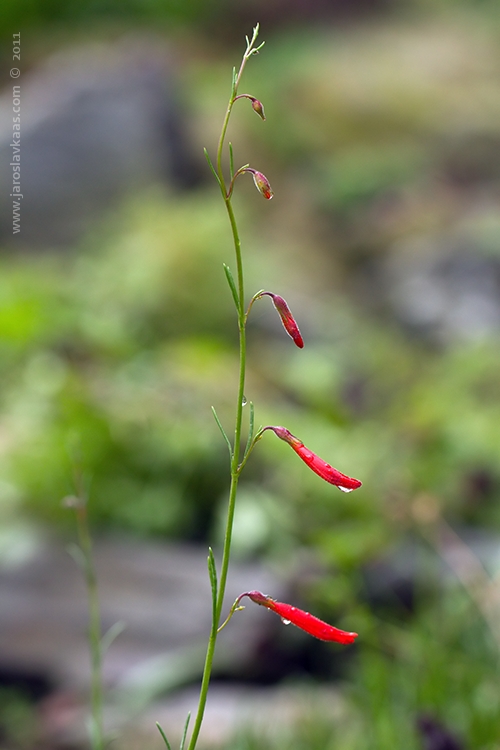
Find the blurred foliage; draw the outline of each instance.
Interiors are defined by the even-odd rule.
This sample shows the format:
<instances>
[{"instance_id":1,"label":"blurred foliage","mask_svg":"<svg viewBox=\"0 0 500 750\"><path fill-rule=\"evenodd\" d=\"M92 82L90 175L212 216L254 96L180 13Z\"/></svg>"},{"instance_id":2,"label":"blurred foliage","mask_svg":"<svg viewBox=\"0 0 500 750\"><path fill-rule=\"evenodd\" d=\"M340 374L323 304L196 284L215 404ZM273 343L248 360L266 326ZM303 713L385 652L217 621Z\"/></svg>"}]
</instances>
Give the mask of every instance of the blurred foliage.
<instances>
[{"instance_id":1,"label":"blurred foliage","mask_svg":"<svg viewBox=\"0 0 500 750\"><path fill-rule=\"evenodd\" d=\"M27 695L23 690L3 687L0 690L0 740L5 750L25 750L36 745L36 725L33 706L30 700L31 696Z\"/></svg>"},{"instance_id":2,"label":"blurred foliage","mask_svg":"<svg viewBox=\"0 0 500 750\"><path fill-rule=\"evenodd\" d=\"M96 521L108 521L140 531L166 531L172 534L196 535L193 500L199 512L222 492L224 453L205 425L213 423L197 386L202 375L209 403L211 390L217 393L227 364L232 368L232 355L219 333L230 303L221 295L215 296L205 330L194 322L204 317L203 302L210 294L210 278L217 274L217 235L222 221L209 202L195 198L160 215L158 202L152 196L133 211L116 238L110 235L100 253L89 253L63 261L61 270L61 259L33 258L6 260L2 312L5 422L9 473L31 507L53 519L60 516L59 499L71 489L73 471L82 471L89 481ZM198 221L189 223L192 209ZM199 295L203 280L207 289Z\"/></svg>"},{"instance_id":3,"label":"blurred foliage","mask_svg":"<svg viewBox=\"0 0 500 750\"><path fill-rule=\"evenodd\" d=\"M76 4L61 0L52 0L48 3L37 0L30 0L21 8L17 3L7 0L2 6L1 16L3 33L8 33L8 29L13 26L29 31L42 28L49 30L62 25L73 28L81 24L94 24L113 20L121 25L128 24L134 21L140 21L146 25L154 23L164 23L203 24L217 15L221 8L221 0L120 0L86 0Z\"/></svg>"},{"instance_id":4,"label":"blurred foliage","mask_svg":"<svg viewBox=\"0 0 500 750\"><path fill-rule=\"evenodd\" d=\"M465 10L409 22L396 16L340 30L313 30L277 35L248 69L245 89L264 101L268 121L263 125L242 101L232 125L236 159L266 171L277 195L271 205L259 200L250 179L241 178L235 200L242 231L249 294L263 287L285 295L304 333L305 349L298 352L286 337L268 301L260 300L251 311L247 400L255 401L257 424L283 424L326 460L364 482L361 490L345 496L310 473L285 444L266 434L244 472L235 524L235 555L263 555L288 576L300 549L315 548L321 572L300 586L300 595L324 617L363 632L364 644L354 660L346 716L332 727L317 720L292 735L295 746L349 748L419 747L415 726L421 712L430 712L473 748L494 748L499 707L495 684L499 652L464 592L427 583L405 612L397 604L380 613L373 604L362 571L420 536L417 504L429 497L448 520L500 532L499 327L479 336L459 335L438 342L398 316L383 287L388 265L416 240L437 254L460 238L476 258L497 262L500 234L496 201L500 185L500 57L497 27L465 3ZM236 322L221 263L233 264L228 225L215 185L175 197L154 189L127 203L70 254L3 256L0 262L0 456L2 520L6 525L20 512L61 525L72 522L60 507L61 498L74 490L73 473L82 471L89 489L92 516L97 526L199 541L219 534L227 487L227 452L209 410L213 403L224 425L231 429L237 367ZM185 69L183 83L196 120L200 144L214 144L228 90L228 60L196 59ZM22 6L36 23L61 16L58 4ZM198 14L199 3L166 4L160 13ZM243 750L263 742L246 734L233 743ZM157 13L156 3L141 4L141 13ZM285 736L274 743L277 750L291 741ZM84 19L89 4L74 10Z\"/></svg>"},{"instance_id":5,"label":"blurred foliage","mask_svg":"<svg viewBox=\"0 0 500 750\"><path fill-rule=\"evenodd\" d=\"M231 379L236 373L235 327L221 269L228 243L223 214L209 191L178 200L151 193L123 210L96 249L66 258L4 258L2 272L2 346L3 472L27 505L53 520L60 517L59 499L72 490L72 473L80 468L88 478L96 522L198 539L209 532L218 499L224 493L227 456L208 408L214 404L228 425L232 406ZM269 513L280 515L280 498L286 496L288 522L282 532L278 523L266 543L270 553L279 548L275 537L292 533L293 542L316 543L331 563L354 566L369 558L405 525L405 507L418 492L437 492L452 513L469 515L467 520L496 519L499 449L495 434L500 414L497 383L500 354L490 341L456 345L441 353L409 340L396 327L368 319L340 293L333 297L318 288L317 298L303 299L306 347L301 353L286 340L264 299L256 309L251 334L248 397L256 402L259 423L284 423L312 449L348 473L362 477L365 487L354 496L343 496L308 472L285 445L269 436L258 447L247 471L247 495L266 493ZM256 239L250 238L249 288L262 287L269 273L262 270L269 247L252 247ZM485 497L476 497L469 484L480 470L492 477ZM301 320L300 293L296 316Z\"/></svg>"},{"instance_id":6,"label":"blurred foliage","mask_svg":"<svg viewBox=\"0 0 500 750\"><path fill-rule=\"evenodd\" d=\"M117 22L121 25L133 23L148 25L183 26L207 29L216 34L223 30L227 36L228 30L244 21L251 24L257 19L270 25L284 27L291 24L300 26L304 19L340 18L358 16L373 16L375 10L380 16L392 12L428 13L429 6L433 13L480 6L481 13L497 18L498 6L494 0L433 0L432 4L427 0L411 0L401 9L396 1L367 3L360 1L345 2L338 0L329 7L323 3L299 0L291 4L277 0L274 8L259 0L242 0L236 6L227 0L119 0L83 0L77 4L62 0L28 0L21 5L12 0L6 0L2 5L0 13L2 35L8 35L12 25L24 30L41 29L47 32L58 26L73 30L81 24L94 25L110 21Z\"/></svg>"},{"instance_id":7,"label":"blurred foliage","mask_svg":"<svg viewBox=\"0 0 500 750\"><path fill-rule=\"evenodd\" d=\"M413 750L435 746L423 744L419 726L425 721L438 725L446 732L450 743L435 747L495 748L498 737L498 722L499 702L496 688L498 665L496 649L484 631L485 627L460 589L453 589L430 609L419 607L410 628L383 620L375 626L357 657L349 675L349 684L342 684L343 691L329 697L329 706L325 707L325 693L312 687L302 687L301 706L307 705L309 716L291 724L288 729L265 724L259 716L242 728L227 746L244 750L265 746L275 750L288 747L346 750L379 750L390 747L403 747Z\"/></svg>"}]
</instances>

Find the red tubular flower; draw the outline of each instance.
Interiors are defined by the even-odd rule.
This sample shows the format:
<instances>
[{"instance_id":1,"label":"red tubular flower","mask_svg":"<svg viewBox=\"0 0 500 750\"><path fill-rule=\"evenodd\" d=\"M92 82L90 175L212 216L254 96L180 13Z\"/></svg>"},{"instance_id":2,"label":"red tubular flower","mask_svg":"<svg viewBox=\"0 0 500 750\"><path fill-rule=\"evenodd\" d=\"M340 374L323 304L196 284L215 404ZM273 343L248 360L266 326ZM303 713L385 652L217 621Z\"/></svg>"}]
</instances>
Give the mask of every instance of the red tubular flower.
<instances>
[{"instance_id":1,"label":"red tubular flower","mask_svg":"<svg viewBox=\"0 0 500 750\"><path fill-rule=\"evenodd\" d=\"M273 304L279 315L286 331L299 348L303 348L304 344L299 328L285 300L281 296L268 292L262 292L260 296L266 295L271 297Z\"/></svg>"},{"instance_id":2,"label":"red tubular flower","mask_svg":"<svg viewBox=\"0 0 500 750\"><path fill-rule=\"evenodd\" d=\"M245 596L249 597L252 601L277 613L286 624L291 623L304 631L320 640L340 643L343 644L351 644L358 637L357 633L344 631L332 626L307 612L288 604L276 601L270 597L265 595L258 591L252 591L241 594L238 598L237 603Z\"/></svg>"},{"instance_id":3,"label":"red tubular flower","mask_svg":"<svg viewBox=\"0 0 500 750\"><path fill-rule=\"evenodd\" d=\"M358 488L362 485L361 481L345 475L340 472L311 451L297 438L290 433L287 429L281 426L266 426L263 431L267 430L271 430L281 439L288 443L299 456L309 467L313 471L324 480L338 487L338 489L344 492L350 492Z\"/></svg>"}]
</instances>

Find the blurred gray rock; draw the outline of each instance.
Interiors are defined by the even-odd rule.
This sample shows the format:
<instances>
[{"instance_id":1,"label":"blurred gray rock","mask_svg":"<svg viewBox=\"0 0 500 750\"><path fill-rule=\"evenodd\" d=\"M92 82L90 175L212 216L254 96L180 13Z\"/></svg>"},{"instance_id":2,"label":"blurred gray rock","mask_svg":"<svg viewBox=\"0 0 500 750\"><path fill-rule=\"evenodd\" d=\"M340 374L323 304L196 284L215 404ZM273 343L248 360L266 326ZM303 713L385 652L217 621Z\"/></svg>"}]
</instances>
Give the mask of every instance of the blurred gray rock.
<instances>
[{"instance_id":1,"label":"blurred gray rock","mask_svg":"<svg viewBox=\"0 0 500 750\"><path fill-rule=\"evenodd\" d=\"M304 684L288 684L270 687L261 687L233 684L215 684L211 685L199 745L210 748L221 748L234 741L235 737L249 731L257 742L266 746L278 745L286 740L292 746L299 727L316 722L331 724L332 731L345 716L348 709L341 690L337 686L308 683ZM197 704L198 692L188 688L151 707L126 728L126 737L129 742L121 743L123 750L140 747L152 747L155 740L155 721L159 721L173 746L179 744L181 738L180 734L188 712Z\"/></svg>"},{"instance_id":2,"label":"blurred gray rock","mask_svg":"<svg viewBox=\"0 0 500 750\"><path fill-rule=\"evenodd\" d=\"M64 246L74 244L95 220L101 217L124 196L145 186L158 183L177 188L186 188L196 184L201 173L201 159L195 158L190 150L186 124L177 95L174 66L164 41L153 38L130 37L108 44L92 44L59 52L33 70L14 81L21 89L21 232L12 234L12 147L12 86L8 86L0 101L0 239L4 245L27 247Z\"/></svg>"},{"instance_id":3,"label":"blurred gray rock","mask_svg":"<svg viewBox=\"0 0 500 750\"><path fill-rule=\"evenodd\" d=\"M422 238L398 247L389 256L381 272L380 286L394 315L408 329L433 343L445 345L455 341L473 340L492 335L500 330L500 258L486 252L472 240L455 236L435 236Z\"/></svg>"},{"instance_id":4,"label":"blurred gray rock","mask_svg":"<svg viewBox=\"0 0 500 750\"><path fill-rule=\"evenodd\" d=\"M155 693L198 677L201 672L204 652L211 622L211 598L207 569L207 551L198 547L167 544L163 545L119 539L104 539L95 543L95 556L104 631L120 621L125 628L114 642L105 658L104 679L107 686ZM33 551L29 560L0 569L0 672L40 675L61 688L81 690L89 683L89 658L86 634L88 616L86 591L80 570L62 543L48 539ZM228 658L241 664L249 657L268 620L266 610L249 606L220 637L219 659L221 664ZM280 593L270 574L257 564L234 564L228 580L227 607L242 592L253 588Z\"/></svg>"}]
</instances>

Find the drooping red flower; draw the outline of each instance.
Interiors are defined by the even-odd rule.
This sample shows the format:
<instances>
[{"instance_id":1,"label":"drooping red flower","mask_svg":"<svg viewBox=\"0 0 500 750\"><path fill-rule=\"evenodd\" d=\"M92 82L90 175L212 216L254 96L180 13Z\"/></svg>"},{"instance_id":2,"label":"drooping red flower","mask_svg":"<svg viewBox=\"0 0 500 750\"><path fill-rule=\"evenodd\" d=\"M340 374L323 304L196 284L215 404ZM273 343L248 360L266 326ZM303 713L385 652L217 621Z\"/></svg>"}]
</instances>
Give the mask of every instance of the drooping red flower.
<instances>
[{"instance_id":1,"label":"drooping red flower","mask_svg":"<svg viewBox=\"0 0 500 750\"><path fill-rule=\"evenodd\" d=\"M308 466L313 471L324 480L338 487L338 489L344 492L350 492L358 488L362 485L361 481L350 477L340 472L311 451L297 438L293 435L285 428L281 426L267 426L263 430L271 430L281 439L288 443L297 454Z\"/></svg>"},{"instance_id":2,"label":"drooping red flower","mask_svg":"<svg viewBox=\"0 0 500 750\"><path fill-rule=\"evenodd\" d=\"M303 348L304 344L300 331L287 303L281 296L270 292L262 292L260 296L266 295L271 297L273 304L279 315L286 331L299 348Z\"/></svg>"},{"instance_id":3,"label":"drooping red flower","mask_svg":"<svg viewBox=\"0 0 500 750\"><path fill-rule=\"evenodd\" d=\"M266 595L258 591L250 591L242 594L237 598L237 604L245 596L249 597L252 601L275 612L281 617L285 624L291 623L304 631L320 640L340 643L343 644L351 644L358 637L358 633L344 631L333 626L327 623L305 611L286 603L279 602Z\"/></svg>"}]
</instances>

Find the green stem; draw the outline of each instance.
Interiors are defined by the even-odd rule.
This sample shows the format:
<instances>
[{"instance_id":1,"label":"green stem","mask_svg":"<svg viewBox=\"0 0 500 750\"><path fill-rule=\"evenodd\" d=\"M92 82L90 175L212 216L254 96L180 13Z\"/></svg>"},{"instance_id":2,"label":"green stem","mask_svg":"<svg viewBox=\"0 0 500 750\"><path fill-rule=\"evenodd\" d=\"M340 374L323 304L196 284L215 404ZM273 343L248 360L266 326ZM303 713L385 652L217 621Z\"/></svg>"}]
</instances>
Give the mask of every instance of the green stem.
<instances>
[{"instance_id":1,"label":"green stem","mask_svg":"<svg viewBox=\"0 0 500 750\"><path fill-rule=\"evenodd\" d=\"M230 557L231 543L234 513L239 474L240 452L246 369L246 325L244 303L244 286L243 269L241 253L241 246L230 198L225 201L232 229L237 263L237 277L239 300L240 304L238 313L239 333L239 382L237 395L235 429L235 433L231 466L231 482L228 505L227 519L219 584L216 613L218 626L220 619L223 603Z\"/></svg>"},{"instance_id":2,"label":"green stem","mask_svg":"<svg viewBox=\"0 0 500 750\"><path fill-rule=\"evenodd\" d=\"M256 27L251 40L247 42L247 47L239 70L233 81L232 91L223 123L217 151L216 169L232 232L237 268L237 284L239 300L238 311L239 345L239 371L234 438L231 460L231 480L229 493L225 536L215 611L208 642L198 706L188 750L195 749L203 720L212 670L218 630L223 607L230 557L234 514L239 477L241 469L240 464L241 442L246 369L246 318L244 298L244 277L240 238L234 213L231 202L232 191L228 192L222 168L222 153L232 108L237 95L238 86L247 61L254 51L253 46L258 34L258 27Z\"/></svg>"},{"instance_id":3,"label":"green stem","mask_svg":"<svg viewBox=\"0 0 500 750\"><path fill-rule=\"evenodd\" d=\"M101 623L100 608L98 596L97 580L92 555L92 543L88 523L86 503L76 509L77 524L79 540L85 562L85 577L88 595L89 615L89 641L91 657L91 708L92 724L91 743L93 750L104 750L104 739L102 709L103 696L102 691L102 664L101 641Z\"/></svg>"}]
</instances>

